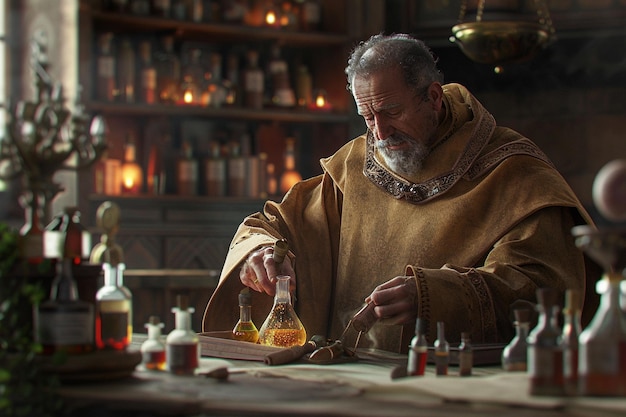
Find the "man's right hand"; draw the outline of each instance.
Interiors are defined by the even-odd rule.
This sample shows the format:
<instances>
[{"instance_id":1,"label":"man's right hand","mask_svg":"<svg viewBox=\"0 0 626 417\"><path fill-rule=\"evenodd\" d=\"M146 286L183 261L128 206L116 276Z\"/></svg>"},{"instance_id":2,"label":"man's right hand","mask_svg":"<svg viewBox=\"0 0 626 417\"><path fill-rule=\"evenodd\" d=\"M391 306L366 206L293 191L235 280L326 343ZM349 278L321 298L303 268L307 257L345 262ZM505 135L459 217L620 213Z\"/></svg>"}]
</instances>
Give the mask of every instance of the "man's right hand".
<instances>
[{"instance_id":1,"label":"man's right hand","mask_svg":"<svg viewBox=\"0 0 626 417\"><path fill-rule=\"evenodd\" d=\"M276 286L276 275L286 275L290 276L290 292L294 293L296 284L295 273L289 256L286 256L281 264L277 265L273 258L274 247L268 246L259 249L251 253L244 262L240 271L240 279L242 284L256 291L265 293L271 296L275 296Z\"/></svg>"}]
</instances>

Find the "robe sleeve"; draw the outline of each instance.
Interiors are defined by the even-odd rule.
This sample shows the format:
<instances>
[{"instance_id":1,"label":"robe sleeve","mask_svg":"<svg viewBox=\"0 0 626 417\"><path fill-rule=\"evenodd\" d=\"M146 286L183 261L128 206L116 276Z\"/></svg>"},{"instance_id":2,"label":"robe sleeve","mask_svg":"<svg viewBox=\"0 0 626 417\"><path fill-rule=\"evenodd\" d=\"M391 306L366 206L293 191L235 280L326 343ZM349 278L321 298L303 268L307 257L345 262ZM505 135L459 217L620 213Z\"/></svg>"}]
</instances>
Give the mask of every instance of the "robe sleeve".
<instances>
[{"instance_id":1,"label":"robe sleeve","mask_svg":"<svg viewBox=\"0 0 626 417\"><path fill-rule=\"evenodd\" d=\"M571 229L575 223L569 208L560 207L548 207L538 211L522 220L500 239L495 244L482 263L470 267L447 264L439 269L429 269L412 266L406 267L406 274L415 276L417 291L417 316L423 319L431 343L436 335L436 320L446 322L446 334L459 335L463 332L471 332L473 341L479 343L508 342L513 336L511 305L522 300L534 300L536 289L544 287L554 288L563 293L569 288L585 290L585 267L583 254L575 245L574 238L568 239L562 236L571 236Z\"/></svg>"}]
</instances>

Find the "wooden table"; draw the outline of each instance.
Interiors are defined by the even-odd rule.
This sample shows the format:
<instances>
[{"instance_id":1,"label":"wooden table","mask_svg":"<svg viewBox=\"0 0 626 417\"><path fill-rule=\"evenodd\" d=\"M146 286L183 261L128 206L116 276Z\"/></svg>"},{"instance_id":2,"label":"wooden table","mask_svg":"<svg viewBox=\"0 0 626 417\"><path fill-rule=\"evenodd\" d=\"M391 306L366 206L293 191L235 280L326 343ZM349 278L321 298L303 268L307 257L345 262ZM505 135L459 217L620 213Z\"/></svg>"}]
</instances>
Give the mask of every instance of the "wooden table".
<instances>
[{"instance_id":1,"label":"wooden table","mask_svg":"<svg viewBox=\"0 0 626 417\"><path fill-rule=\"evenodd\" d=\"M448 376L434 376L434 369L428 367L426 376L392 379L392 371L398 366L404 366L407 357L400 355L374 355L369 352L360 352L356 362L328 365L315 365L303 361L287 365L269 366L259 362L205 358L201 360L200 376L177 376L164 372L135 370L130 377L117 380L62 385L60 394L72 408L72 416L183 416L379 416L393 417L416 416L531 416L536 417L569 416L590 416L597 417L626 415L626 398L586 398L533 397L527 394L528 383L526 373L505 373L498 367L475 367L473 377L458 377L458 368L451 367ZM228 367L229 375L225 381L201 375L221 367Z\"/></svg>"}]
</instances>

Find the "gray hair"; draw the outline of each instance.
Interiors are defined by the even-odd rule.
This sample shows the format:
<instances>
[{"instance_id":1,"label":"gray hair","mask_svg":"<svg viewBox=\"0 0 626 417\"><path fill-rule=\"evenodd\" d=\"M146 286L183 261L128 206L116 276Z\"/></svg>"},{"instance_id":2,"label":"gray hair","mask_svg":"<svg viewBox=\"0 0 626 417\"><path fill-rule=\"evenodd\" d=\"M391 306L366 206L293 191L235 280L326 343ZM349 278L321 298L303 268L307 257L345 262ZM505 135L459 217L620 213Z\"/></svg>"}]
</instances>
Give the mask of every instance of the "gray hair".
<instances>
[{"instance_id":1,"label":"gray hair","mask_svg":"<svg viewBox=\"0 0 626 417\"><path fill-rule=\"evenodd\" d=\"M356 76L367 76L377 72L397 67L401 70L407 86L419 94L424 94L427 87L433 82L443 83L443 75L436 67L437 60L424 42L405 34L382 35L383 33L371 36L367 41L360 42L353 50L348 60L348 66L344 69L347 76L347 89L352 93L352 82Z\"/></svg>"}]
</instances>

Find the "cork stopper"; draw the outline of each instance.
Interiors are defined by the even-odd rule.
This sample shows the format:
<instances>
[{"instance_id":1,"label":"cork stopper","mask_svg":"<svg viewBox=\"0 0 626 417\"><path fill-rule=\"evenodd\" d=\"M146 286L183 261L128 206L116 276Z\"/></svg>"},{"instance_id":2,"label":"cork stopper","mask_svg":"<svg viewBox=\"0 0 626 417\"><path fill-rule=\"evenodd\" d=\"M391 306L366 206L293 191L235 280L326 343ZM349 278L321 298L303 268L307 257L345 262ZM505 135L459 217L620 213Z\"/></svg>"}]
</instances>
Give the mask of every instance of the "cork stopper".
<instances>
[{"instance_id":1,"label":"cork stopper","mask_svg":"<svg viewBox=\"0 0 626 417\"><path fill-rule=\"evenodd\" d=\"M238 298L240 307L241 306L247 306L251 305L251 301L252 295L251 297L250 291L248 287L247 287L240 291Z\"/></svg>"},{"instance_id":2,"label":"cork stopper","mask_svg":"<svg viewBox=\"0 0 626 417\"><path fill-rule=\"evenodd\" d=\"M530 322L531 314L531 310L530 310L526 308L519 308L514 310L514 314L515 320L518 323L528 323Z\"/></svg>"},{"instance_id":3,"label":"cork stopper","mask_svg":"<svg viewBox=\"0 0 626 417\"><path fill-rule=\"evenodd\" d=\"M148 323L152 325L156 325L160 324L160 318L157 316L153 315L149 317Z\"/></svg>"},{"instance_id":4,"label":"cork stopper","mask_svg":"<svg viewBox=\"0 0 626 417\"><path fill-rule=\"evenodd\" d=\"M188 296L180 294L176 296L177 307L181 310L187 310L189 306Z\"/></svg>"},{"instance_id":5,"label":"cork stopper","mask_svg":"<svg viewBox=\"0 0 626 417\"><path fill-rule=\"evenodd\" d=\"M280 239L275 242L274 247L273 257L274 261L278 264L282 263L289 249L289 245L285 239Z\"/></svg>"},{"instance_id":6,"label":"cork stopper","mask_svg":"<svg viewBox=\"0 0 626 417\"><path fill-rule=\"evenodd\" d=\"M576 311L580 311L582 306L582 291L577 289L567 289L565 293L565 306L564 311L569 311L573 312Z\"/></svg>"},{"instance_id":7,"label":"cork stopper","mask_svg":"<svg viewBox=\"0 0 626 417\"><path fill-rule=\"evenodd\" d=\"M536 292L537 300L538 304L546 308L550 308L559 304L558 301L558 293L555 289L551 288L539 288Z\"/></svg>"}]
</instances>

